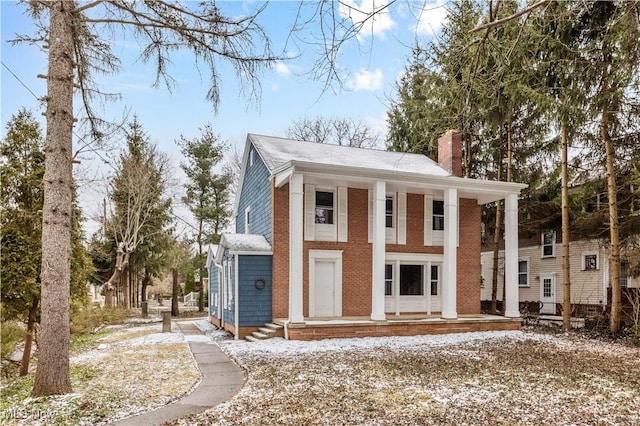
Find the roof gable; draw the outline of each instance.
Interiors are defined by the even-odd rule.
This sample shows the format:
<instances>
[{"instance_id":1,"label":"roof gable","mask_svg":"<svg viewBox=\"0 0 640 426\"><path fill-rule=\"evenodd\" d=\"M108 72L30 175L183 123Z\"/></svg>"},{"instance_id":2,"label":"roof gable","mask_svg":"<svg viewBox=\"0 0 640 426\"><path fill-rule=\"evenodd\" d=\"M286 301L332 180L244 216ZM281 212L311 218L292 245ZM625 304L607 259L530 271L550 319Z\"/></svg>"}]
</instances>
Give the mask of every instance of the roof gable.
<instances>
[{"instance_id":1,"label":"roof gable","mask_svg":"<svg viewBox=\"0 0 640 426\"><path fill-rule=\"evenodd\" d=\"M415 173L437 176L448 176L451 174L431 159L421 154L417 154L358 148L343 146L300 141L289 139L252 134L248 134L249 139L272 174L289 163L296 162L347 168L369 169L382 172Z\"/></svg>"}]
</instances>

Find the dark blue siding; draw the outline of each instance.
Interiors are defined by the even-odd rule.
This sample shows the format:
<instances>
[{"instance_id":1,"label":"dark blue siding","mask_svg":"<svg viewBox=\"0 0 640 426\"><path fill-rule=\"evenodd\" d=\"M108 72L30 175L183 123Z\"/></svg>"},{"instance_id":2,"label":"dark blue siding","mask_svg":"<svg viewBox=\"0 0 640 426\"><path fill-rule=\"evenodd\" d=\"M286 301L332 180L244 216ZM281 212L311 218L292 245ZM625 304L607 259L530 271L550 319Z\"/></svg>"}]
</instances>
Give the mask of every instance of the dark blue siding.
<instances>
[{"instance_id":1,"label":"dark blue siding","mask_svg":"<svg viewBox=\"0 0 640 426\"><path fill-rule=\"evenodd\" d=\"M236 233L245 233L245 211L248 206L250 209L250 233L264 236L272 244L271 215L272 200L270 174L267 168L255 149L251 145L254 161L252 166L248 158L247 161L241 191L239 198L236 222Z\"/></svg>"},{"instance_id":2,"label":"dark blue siding","mask_svg":"<svg viewBox=\"0 0 640 426\"><path fill-rule=\"evenodd\" d=\"M240 317L240 326L259 326L272 321L272 257L269 255L239 255L239 283L240 303L239 307ZM264 280L264 288L260 289L256 288L256 280L260 279Z\"/></svg>"}]
</instances>

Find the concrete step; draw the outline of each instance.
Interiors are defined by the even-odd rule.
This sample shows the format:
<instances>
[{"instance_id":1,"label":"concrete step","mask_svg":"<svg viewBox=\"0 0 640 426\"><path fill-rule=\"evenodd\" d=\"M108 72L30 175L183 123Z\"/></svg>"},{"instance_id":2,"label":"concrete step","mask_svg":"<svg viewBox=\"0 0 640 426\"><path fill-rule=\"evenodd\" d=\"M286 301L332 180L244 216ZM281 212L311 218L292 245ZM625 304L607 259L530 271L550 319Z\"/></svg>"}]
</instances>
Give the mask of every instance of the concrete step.
<instances>
[{"instance_id":1,"label":"concrete step","mask_svg":"<svg viewBox=\"0 0 640 426\"><path fill-rule=\"evenodd\" d=\"M260 327L259 329L259 333L260 332L269 336L269 337L273 337L275 335L276 331L276 330L270 328L264 327Z\"/></svg>"},{"instance_id":2,"label":"concrete step","mask_svg":"<svg viewBox=\"0 0 640 426\"><path fill-rule=\"evenodd\" d=\"M269 328L273 330L279 330L283 329L283 326L272 323L267 323L266 322L265 327Z\"/></svg>"},{"instance_id":3,"label":"concrete step","mask_svg":"<svg viewBox=\"0 0 640 426\"><path fill-rule=\"evenodd\" d=\"M270 336L266 334L256 331L251 333L252 336L258 339L264 340L269 338Z\"/></svg>"},{"instance_id":4,"label":"concrete step","mask_svg":"<svg viewBox=\"0 0 640 426\"><path fill-rule=\"evenodd\" d=\"M245 340L247 340L249 342L255 342L260 340L256 338L251 335L247 335L246 337L245 335Z\"/></svg>"}]
</instances>

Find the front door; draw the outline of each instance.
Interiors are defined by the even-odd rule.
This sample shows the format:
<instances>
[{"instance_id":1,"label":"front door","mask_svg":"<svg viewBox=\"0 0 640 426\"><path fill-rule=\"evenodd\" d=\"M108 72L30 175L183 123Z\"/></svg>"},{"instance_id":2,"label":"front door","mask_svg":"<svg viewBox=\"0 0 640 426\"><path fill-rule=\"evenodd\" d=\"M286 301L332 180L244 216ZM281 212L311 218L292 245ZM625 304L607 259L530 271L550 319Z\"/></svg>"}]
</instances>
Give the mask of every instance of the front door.
<instances>
[{"instance_id":1,"label":"front door","mask_svg":"<svg viewBox=\"0 0 640 426\"><path fill-rule=\"evenodd\" d=\"M555 278L552 276L541 276L540 280L541 284L541 298L542 306L540 310L540 314L548 314L555 315L556 311L555 294Z\"/></svg>"},{"instance_id":2,"label":"front door","mask_svg":"<svg viewBox=\"0 0 640 426\"><path fill-rule=\"evenodd\" d=\"M326 261L316 260L315 265L314 300L314 308L312 316L321 317L329 317L335 315L335 285L334 281L335 273L335 262L331 261Z\"/></svg>"}]
</instances>

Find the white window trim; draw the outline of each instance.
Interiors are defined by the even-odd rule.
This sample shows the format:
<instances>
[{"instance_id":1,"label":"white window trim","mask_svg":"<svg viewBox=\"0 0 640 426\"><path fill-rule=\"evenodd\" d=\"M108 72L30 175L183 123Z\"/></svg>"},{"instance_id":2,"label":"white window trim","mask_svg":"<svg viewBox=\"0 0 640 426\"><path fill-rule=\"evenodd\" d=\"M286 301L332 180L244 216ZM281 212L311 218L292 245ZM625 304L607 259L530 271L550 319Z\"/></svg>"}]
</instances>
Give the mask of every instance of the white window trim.
<instances>
[{"instance_id":1,"label":"white window trim","mask_svg":"<svg viewBox=\"0 0 640 426\"><path fill-rule=\"evenodd\" d=\"M581 254L581 271L596 271L600 270L600 257L598 252L596 251L583 251ZM587 269L586 266L585 257L590 255L595 255L596 257L596 265L595 269Z\"/></svg>"},{"instance_id":2,"label":"white window trim","mask_svg":"<svg viewBox=\"0 0 640 426\"><path fill-rule=\"evenodd\" d=\"M541 233L541 258L552 258L556 257L556 247L557 236L555 231L551 231L552 237L552 243L550 244L552 248L552 254L550 255L545 255L544 252L545 245L544 242L544 238L546 234L549 234L549 232L545 232Z\"/></svg>"},{"instance_id":3,"label":"white window trim","mask_svg":"<svg viewBox=\"0 0 640 426\"><path fill-rule=\"evenodd\" d=\"M407 215L407 192L398 191L385 194L385 225L384 229L385 235L385 244L391 244L406 245ZM368 192L368 242L372 244L373 226L373 192L370 188ZM393 202L392 219L392 227L386 227L386 198L392 198Z\"/></svg>"},{"instance_id":4,"label":"white window trim","mask_svg":"<svg viewBox=\"0 0 640 426\"><path fill-rule=\"evenodd\" d=\"M391 264L393 268L392 283L392 296L385 295L385 301L392 301L392 306L395 306L395 314L401 314L400 306L405 303L422 299L426 305L426 311L429 316L432 312L432 303L435 302L437 307L441 302L442 292L443 255L434 254L387 252L385 256L385 264ZM400 282L399 267L402 265L423 265L423 277L424 295L420 296L400 295ZM437 295L431 295L431 266L438 266L440 269L440 274L438 280Z\"/></svg>"},{"instance_id":5,"label":"white window trim","mask_svg":"<svg viewBox=\"0 0 640 426\"><path fill-rule=\"evenodd\" d=\"M245 234L249 234L251 233L250 229L251 221L251 217L250 213L251 209L249 205L245 210L244 214Z\"/></svg>"},{"instance_id":6,"label":"white window trim","mask_svg":"<svg viewBox=\"0 0 640 426\"><path fill-rule=\"evenodd\" d=\"M519 263L523 261L527 262L527 269L526 273L527 279L527 284L525 285L520 284L519 279L518 280L518 287L521 288L527 288L531 287L531 261L529 257L524 257L522 258L518 258L518 279L520 275L519 264Z\"/></svg>"},{"instance_id":7,"label":"white window trim","mask_svg":"<svg viewBox=\"0 0 640 426\"><path fill-rule=\"evenodd\" d=\"M317 186L313 184L304 184L304 241L318 241L347 242L348 238L348 188L343 186ZM333 193L333 224L323 224L315 223L316 195L317 191L324 192L329 192Z\"/></svg>"}]
</instances>

